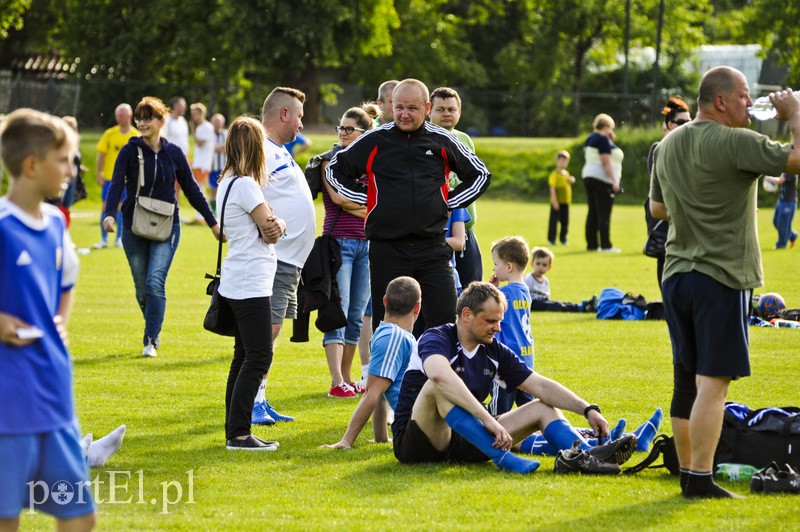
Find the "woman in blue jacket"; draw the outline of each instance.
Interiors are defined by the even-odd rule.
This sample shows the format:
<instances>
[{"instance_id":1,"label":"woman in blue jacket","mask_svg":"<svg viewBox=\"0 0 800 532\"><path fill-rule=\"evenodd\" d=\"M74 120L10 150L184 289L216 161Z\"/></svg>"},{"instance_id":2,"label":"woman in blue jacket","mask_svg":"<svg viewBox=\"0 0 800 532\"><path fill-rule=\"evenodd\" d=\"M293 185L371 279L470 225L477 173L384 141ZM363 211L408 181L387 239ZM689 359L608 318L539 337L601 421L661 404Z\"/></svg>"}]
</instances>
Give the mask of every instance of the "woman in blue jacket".
<instances>
[{"instance_id":1,"label":"woman in blue jacket","mask_svg":"<svg viewBox=\"0 0 800 532\"><path fill-rule=\"evenodd\" d=\"M142 357L155 357L160 343L160 337L166 306L165 284L167 275L180 239L180 222L175 190L176 180L189 202L202 216L216 238L220 238L219 226L209 206L193 176L187 160L180 148L163 138L160 133L169 111L160 99L152 97L144 97L135 108L134 117L141 136L131 138L118 155L106 204L107 208L103 224L108 232L114 231L115 211L124 188L127 194L122 206L122 242L134 281L136 297L145 320ZM151 240L135 235L131 230L139 173L138 149L143 153L144 165L144 183L138 194L175 204L174 216L171 236L164 241Z\"/></svg>"}]
</instances>

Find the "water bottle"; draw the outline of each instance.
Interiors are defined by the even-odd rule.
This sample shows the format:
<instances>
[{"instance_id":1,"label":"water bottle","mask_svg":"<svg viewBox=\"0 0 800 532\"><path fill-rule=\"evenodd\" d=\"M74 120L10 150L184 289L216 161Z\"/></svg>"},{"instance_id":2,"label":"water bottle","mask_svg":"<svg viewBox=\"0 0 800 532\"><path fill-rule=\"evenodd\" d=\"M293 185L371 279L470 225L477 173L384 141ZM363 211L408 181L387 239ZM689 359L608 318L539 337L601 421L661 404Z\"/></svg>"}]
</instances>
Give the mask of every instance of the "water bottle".
<instances>
[{"instance_id":1,"label":"water bottle","mask_svg":"<svg viewBox=\"0 0 800 532\"><path fill-rule=\"evenodd\" d=\"M745 464L721 463L716 466L715 477L725 480L734 481L749 481L755 473L759 471L759 469L753 466Z\"/></svg>"},{"instance_id":2,"label":"water bottle","mask_svg":"<svg viewBox=\"0 0 800 532\"><path fill-rule=\"evenodd\" d=\"M800 322L790 320L780 319L776 319L771 320L771 321L775 327L785 328L800 329Z\"/></svg>"},{"instance_id":3,"label":"water bottle","mask_svg":"<svg viewBox=\"0 0 800 532\"><path fill-rule=\"evenodd\" d=\"M749 110L749 114L755 119L762 121L771 119L778 115L768 96L762 96L755 100ZM795 97L800 98L800 93L794 92Z\"/></svg>"}]
</instances>

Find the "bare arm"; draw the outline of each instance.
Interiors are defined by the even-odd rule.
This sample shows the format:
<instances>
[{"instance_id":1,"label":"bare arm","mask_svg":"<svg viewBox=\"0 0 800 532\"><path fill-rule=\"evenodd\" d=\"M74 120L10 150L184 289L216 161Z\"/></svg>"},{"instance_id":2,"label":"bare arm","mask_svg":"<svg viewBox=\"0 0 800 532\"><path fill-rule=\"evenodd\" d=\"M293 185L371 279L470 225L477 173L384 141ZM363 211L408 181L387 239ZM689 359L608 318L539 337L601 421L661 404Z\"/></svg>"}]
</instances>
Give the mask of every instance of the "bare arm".
<instances>
[{"instance_id":1,"label":"bare arm","mask_svg":"<svg viewBox=\"0 0 800 532\"><path fill-rule=\"evenodd\" d=\"M328 181L323 177L322 182L333 203L340 207L347 212L361 218L365 218L367 213L366 206L360 205L345 198L331 187ZM320 166L322 174L324 177L329 161L322 161Z\"/></svg>"},{"instance_id":2,"label":"bare arm","mask_svg":"<svg viewBox=\"0 0 800 532\"><path fill-rule=\"evenodd\" d=\"M372 414L373 440L376 443L382 443L390 441L388 435L387 423L388 421L388 402L384 396L381 396Z\"/></svg>"},{"instance_id":3,"label":"bare arm","mask_svg":"<svg viewBox=\"0 0 800 532\"><path fill-rule=\"evenodd\" d=\"M780 118L788 121L792 139L793 145L784 171L788 173L800 173L800 102L791 90L770 94L770 99L778 112Z\"/></svg>"},{"instance_id":4,"label":"bare arm","mask_svg":"<svg viewBox=\"0 0 800 532\"><path fill-rule=\"evenodd\" d=\"M620 177L616 175L613 169L611 162L611 155L604 153L600 155L601 163L606 173L612 180L612 188L615 192L619 192Z\"/></svg>"},{"instance_id":5,"label":"bare arm","mask_svg":"<svg viewBox=\"0 0 800 532\"><path fill-rule=\"evenodd\" d=\"M557 197L556 191L556 187L554 186L550 186L550 196L551 204L554 210L558 211L560 207L559 208L559 203Z\"/></svg>"},{"instance_id":6,"label":"bare arm","mask_svg":"<svg viewBox=\"0 0 800 532\"><path fill-rule=\"evenodd\" d=\"M649 199L649 206L650 212L653 217L658 220L662 220L669 221L669 216L667 212L665 204L661 202L654 201L653 199Z\"/></svg>"},{"instance_id":7,"label":"bare arm","mask_svg":"<svg viewBox=\"0 0 800 532\"><path fill-rule=\"evenodd\" d=\"M389 379L372 375L368 375L367 386L366 392L361 399L354 412L349 423L345 434L338 443L330 445L322 445L321 448L342 449L351 448L364 426L379 403L384 393L393 382Z\"/></svg>"},{"instance_id":8,"label":"bare arm","mask_svg":"<svg viewBox=\"0 0 800 532\"><path fill-rule=\"evenodd\" d=\"M465 226L465 222L454 222L451 226L450 236L446 237L447 244L455 251L462 251L464 248L466 240Z\"/></svg>"},{"instance_id":9,"label":"bare arm","mask_svg":"<svg viewBox=\"0 0 800 532\"><path fill-rule=\"evenodd\" d=\"M12 315L0 312L0 342L4 344L20 347L30 344L37 340L35 338L25 339L20 339L16 330L23 328L29 328L31 325Z\"/></svg>"},{"instance_id":10,"label":"bare arm","mask_svg":"<svg viewBox=\"0 0 800 532\"><path fill-rule=\"evenodd\" d=\"M102 186L105 181L103 170L105 162L105 153L101 152L98 152L96 162L96 174L98 185Z\"/></svg>"},{"instance_id":11,"label":"bare arm","mask_svg":"<svg viewBox=\"0 0 800 532\"><path fill-rule=\"evenodd\" d=\"M557 382L535 372L518 387L531 394L546 404L553 407L583 415L585 408L589 406L588 402L582 399L569 389ZM592 410L589 414L588 420L595 433L602 437L608 436L609 432L607 420L598 412Z\"/></svg>"},{"instance_id":12,"label":"bare arm","mask_svg":"<svg viewBox=\"0 0 800 532\"><path fill-rule=\"evenodd\" d=\"M273 211L266 203L262 203L255 208L250 214L260 231L262 239L267 243L272 244L276 243L282 236L286 228L285 220L275 217Z\"/></svg>"}]
</instances>

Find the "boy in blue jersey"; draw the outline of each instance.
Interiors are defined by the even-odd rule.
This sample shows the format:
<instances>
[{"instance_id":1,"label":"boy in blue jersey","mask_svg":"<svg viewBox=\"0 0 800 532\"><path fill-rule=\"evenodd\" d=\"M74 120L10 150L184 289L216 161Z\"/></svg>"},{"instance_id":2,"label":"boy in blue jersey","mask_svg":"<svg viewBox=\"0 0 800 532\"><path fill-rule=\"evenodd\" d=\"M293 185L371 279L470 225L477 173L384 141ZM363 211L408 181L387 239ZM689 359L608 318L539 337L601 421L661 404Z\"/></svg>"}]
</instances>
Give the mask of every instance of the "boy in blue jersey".
<instances>
[{"instance_id":1,"label":"boy in blue jersey","mask_svg":"<svg viewBox=\"0 0 800 532\"><path fill-rule=\"evenodd\" d=\"M410 358L416 347L416 341L411 331L420 311L421 305L421 290L417 281L410 277L403 276L392 280L388 285L384 298L385 312L384 319L376 330L370 343L371 353L367 381L366 392L362 397L349 423L345 434L338 443L320 447L344 449L351 448L361 430L372 414L375 442L387 442L386 404L396 409L402 376L406 369Z\"/></svg>"},{"instance_id":2,"label":"boy in blue jersey","mask_svg":"<svg viewBox=\"0 0 800 532\"><path fill-rule=\"evenodd\" d=\"M533 371L534 364L534 341L531 333L530 320L531 295L527 286L522 279L526 268L529 254L529 246L521 236L503 238L493 243L491 253L494 266L492 276L489 282L498 287L507 299L507 307L503 317L501 329L495 336L497 341L507 346L524 361L526 366ZM489 404L489 412L494 416L498 416L511 410L514 403L520 406L533 400L530 395L520 390L506 387L496 380L492 382L491 400ZM500 282L507 282L504 286L500 287Z\"/></svg>"},{"instance_id":3,"label":"boy in blue jersey","mask_svg":"<svg viewBox=\"0 0 800 532\"><path fill-rule=\"evenodd\" d=\"M49 513L57 519L59 529L91 530L95 523L94 506L89 492L88 471L82 454L73 403L71 364L64 340L78 264L63 216L57 208L43 203L44 198L61 196L72 174L72 155L77 145L72 131L62 120L31 109L20 109L8 115L0 128L0 155L11 180L7 196L0 199L0 361L0 422L0 454L3 458L0 479L0 530L16 530L19 526L19 514L26 508Z\"/></svg>"}]
</instances>

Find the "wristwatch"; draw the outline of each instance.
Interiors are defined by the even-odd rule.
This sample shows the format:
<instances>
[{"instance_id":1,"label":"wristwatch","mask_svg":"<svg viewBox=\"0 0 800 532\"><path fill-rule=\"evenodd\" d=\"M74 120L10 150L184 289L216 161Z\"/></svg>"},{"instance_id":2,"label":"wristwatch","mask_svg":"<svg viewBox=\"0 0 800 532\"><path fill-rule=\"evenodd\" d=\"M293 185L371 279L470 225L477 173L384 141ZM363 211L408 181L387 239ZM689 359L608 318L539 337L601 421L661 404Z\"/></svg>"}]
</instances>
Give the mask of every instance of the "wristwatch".
<instances>
[{"instance_id":1,"label":"wristwatch","mask_svg":"<svg viewBox=\"0 0 800 532\"><path fill-rule=\"evenodd\" d=\"M601 414L601 410L600 407L596 404L589 404L584 410L583 414L588 420L588 415L591 410L594 410Z\"/></svg>"}]
</instances>

